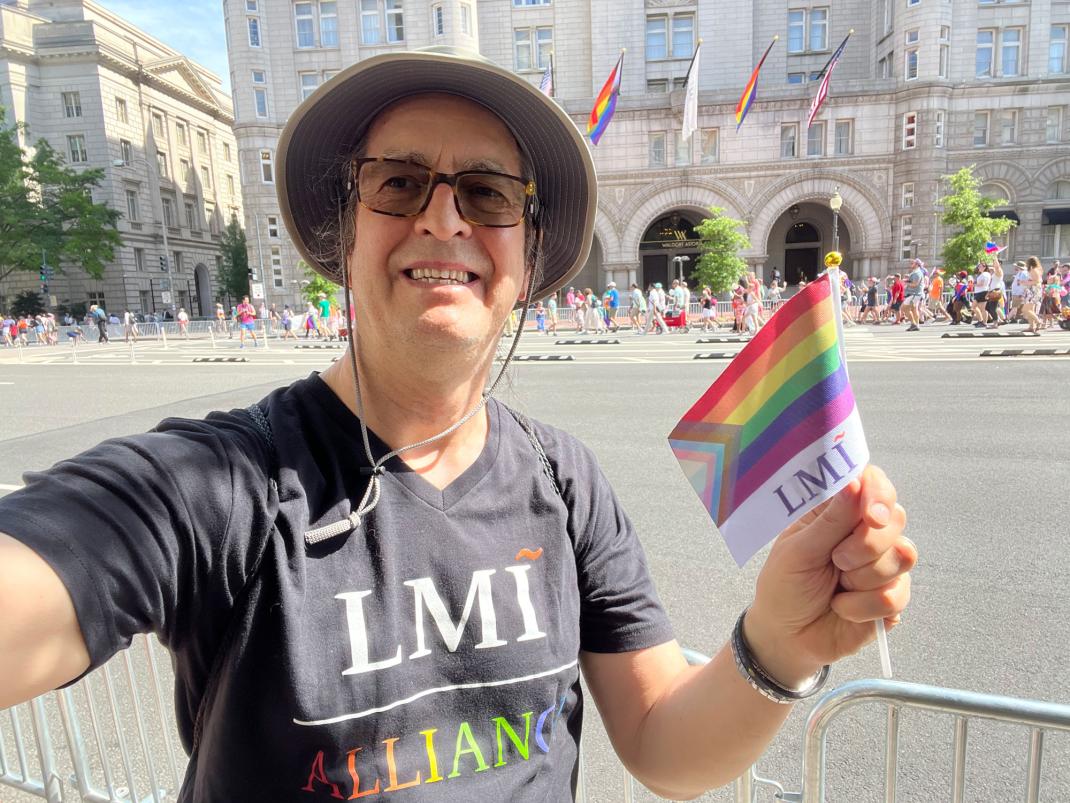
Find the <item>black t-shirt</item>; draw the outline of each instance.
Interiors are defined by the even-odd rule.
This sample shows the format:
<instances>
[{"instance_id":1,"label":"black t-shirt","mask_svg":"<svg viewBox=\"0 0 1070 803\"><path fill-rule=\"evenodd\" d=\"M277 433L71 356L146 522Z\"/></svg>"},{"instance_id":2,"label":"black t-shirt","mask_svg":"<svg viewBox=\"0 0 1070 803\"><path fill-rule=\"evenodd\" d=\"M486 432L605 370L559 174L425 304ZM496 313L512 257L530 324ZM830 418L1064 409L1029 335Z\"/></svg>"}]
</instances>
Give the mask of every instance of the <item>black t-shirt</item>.
<instances>
[{"instance_id":1,"label":"black t-shirt","mask_svg":"<svg viewBox=\"0 0 1070 803\"><path fill-rule=\"evenodd\" d=\"M155 632L175 656L177 710L183 746L192 753L180 801L346 800L378 787L380 795L404 790L404 799L562 800L574 791L582 713L578 651L619 652L655 646L673 637L652 583L638 538L589 450L563 432L535 423L534 428L555 469L562 495L556 494L527 435L503 405L489 402L489 440L473 465L441 491L394 458L383 477L381 501L358 529L308 545L305 533L346 519L368 482L358 421L317 375L275 392L261 403L273 430L278 463L247 412L215 413L202 420L166 419L152 433L112 440L42 473L26 475L27 487L0 500L0 529L32 547L56 569L72 595L93 667L99 666L139 632ZM388 450L373 436L375 456Z\"/></svg>"}]
</instances>

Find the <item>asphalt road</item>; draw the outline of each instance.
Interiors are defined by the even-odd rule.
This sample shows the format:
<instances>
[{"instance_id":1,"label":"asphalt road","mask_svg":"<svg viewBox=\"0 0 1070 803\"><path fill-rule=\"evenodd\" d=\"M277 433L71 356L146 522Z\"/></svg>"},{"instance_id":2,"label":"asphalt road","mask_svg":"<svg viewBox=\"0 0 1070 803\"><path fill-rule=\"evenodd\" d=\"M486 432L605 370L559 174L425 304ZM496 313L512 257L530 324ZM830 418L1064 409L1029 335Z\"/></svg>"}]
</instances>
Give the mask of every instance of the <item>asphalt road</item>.
<instances>
[{"instance_id":1,"label":"asphalt road","mask_svg":"<svg viewBox=\"0 0 1070 803\"><path fill-rule=\"evenodd\" d=\"M1070 704L1066 645L1070 643L1067 536L1069 515L1066 415L1070 393L1070 358L978 359L979 348L946 348L925 332L932 358L898 331L866 333L873 359L853 361L852 380L873 458L892 477L910 517L909 534L921 549L912 605L890 640L896 679ZM752 594L761 556L739 571L682 476L666 443L666 434L726 363L667 358L665 344L636 347L636 357L597 357L582 346L571 349L575 362L517 365L505 400L571 432L592 446L642 536L657 584L681 642L708 654L717 651ZM280 384L305 375L341 352L303 352L300 360L211 365L162 360L160 365L84 360L79 365L0 362L0 454L0 486L18 485L20 471L43 468L108 436L144 430L166 415L201 415L213 409L245 406ZM846 715L833 727L828 760L829 801L882 801L884 707L872 706ZM898 800L950 800L952 718L906 711L902 716ZM966 801L1022 800L1030 732L1022 727L981 723L970 727ZM589 801L622 801L621 770L612 758L591 708L592 720L584 739ZM797 789L801 765L802 728L810 705L799 705L759 765L763 774ZM1040 799L1070 799L1070 733L1046 739ZM875 646L835 667L831 684L880 675ZM2 803L30 800L24 794L0 788ZM1056 335L1042 344L1068 347L1070 339ZM548 352L549 338L525 349ZM10 722L0 715L0 729L10 737ZM731 800L726 791L703 799ZM654 799L641 789L636 799Z\"/></svg>"}]
</instances>

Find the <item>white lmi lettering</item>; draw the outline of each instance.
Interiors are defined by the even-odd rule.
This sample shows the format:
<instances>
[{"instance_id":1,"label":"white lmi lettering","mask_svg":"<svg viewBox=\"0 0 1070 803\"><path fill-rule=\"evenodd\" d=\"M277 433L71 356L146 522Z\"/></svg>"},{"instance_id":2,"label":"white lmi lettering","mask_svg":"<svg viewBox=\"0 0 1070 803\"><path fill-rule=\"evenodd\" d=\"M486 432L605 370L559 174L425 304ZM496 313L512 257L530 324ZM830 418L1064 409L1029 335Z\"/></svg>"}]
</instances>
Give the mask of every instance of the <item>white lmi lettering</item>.
<instances>
[{"instance_id":1,"label":"white lmi lettering","mask_svg":"<svg viewBox=\"0 0 1070 803\"><path fill-rule=\"evenodd\" d=\"M478 605L481 627L481 641L475 645L476 650L505 646L509 642L499 638L491 579L496 569L473 571L462 613L458 621L454 622L431 578L427 577L404 581L414 591L413 617L416 649L408 656L410 660L430 655L424 628L426 612L433 621L446 648L452 653L457 650L474 608ZM344 676L383 670L398 665L402 660L403 647L399 644L391 657L379 660L371 660L368 631L363 601L372 590L339 593L334 597L344 601L351 649L352 665L343 671ZM527 574L532 566L513 566L504 568L514 579L517 603L525 630L516 640L520 642L546 638L546 634L540 630L534 606Z\"/></svg>"}]
</instances>

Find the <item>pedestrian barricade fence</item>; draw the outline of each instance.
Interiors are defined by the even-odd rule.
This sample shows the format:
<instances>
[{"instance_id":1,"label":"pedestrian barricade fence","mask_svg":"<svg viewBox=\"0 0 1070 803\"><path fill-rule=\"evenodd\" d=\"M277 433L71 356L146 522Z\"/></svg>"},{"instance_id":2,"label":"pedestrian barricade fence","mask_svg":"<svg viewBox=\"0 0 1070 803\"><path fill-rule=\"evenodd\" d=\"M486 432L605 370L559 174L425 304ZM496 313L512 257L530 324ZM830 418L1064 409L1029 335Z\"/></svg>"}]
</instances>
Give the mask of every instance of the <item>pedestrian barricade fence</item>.
<instances>
[{"instance_id":1,"label":"pedestrian barricade fence","mask_svg":"<svg viewBox=\"0 0 1070 803\"><path fill-rule=\"evenodd\" d=\"M187 761L179 746L171 692L173 685L170 660L153 636L137 636L131 646L73 685L0 712L0 785L52 803L75 800L91 803L157 803L177 797ZM808 717L802 747L802 776L795 785L763 778L755 765L734 782L731 792L735 803L778 800L798 803L825 802L829 728L844 714L863 705L887 708L883 789L867 791L864 801L896 802L898 767L911 761L910 744L899 744L899 712L910 709L945 714L952 739L949 785L951 803L967 800L966 767L970 725L982 719L1021 726L1025 770L1020 801L1039 802L1045 735L1070 732L1070 706L898 681L855 680L828 692L816 702ZM619 793L602 778L598 783L599 792L632 803L637 793L635 781L622 767ZM586 803L591 780L586 774L582 745L577 800ZM706 664L710 659L696 651L684 649L689 664ZM847 762L860 759L853 744Z\"/></svg>"}]
</instances>

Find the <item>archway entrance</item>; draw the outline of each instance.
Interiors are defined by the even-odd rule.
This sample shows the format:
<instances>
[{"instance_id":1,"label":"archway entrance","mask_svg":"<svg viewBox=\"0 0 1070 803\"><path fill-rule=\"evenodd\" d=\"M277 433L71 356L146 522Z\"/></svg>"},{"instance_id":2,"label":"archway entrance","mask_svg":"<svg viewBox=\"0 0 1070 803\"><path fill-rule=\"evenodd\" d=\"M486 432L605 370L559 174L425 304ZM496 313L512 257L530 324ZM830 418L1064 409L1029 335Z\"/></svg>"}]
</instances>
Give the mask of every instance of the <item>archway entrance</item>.
<instances>
[{"instance_id":1,"label":"archway entrance","mask_svg":"<svg viewBox=\"0 0 1070 803\"><path fill-rule=\"evenodd\" d=\"M639 281L641 288L659 282L666 286L675 278L685 278L690 287L694 287L693 275L700 255L700 238L694 227L699 223L694 214L675 211L654 221L644 234L639 246L642 271Z\"/></svg>"},{"instance_id":2,"label":"archway entrance","mask_svg":"<svg viewBox=\"0 0 1070 803\"><path fill-rule=\"evenodd\" d=\"M213 300L210 277L207 266L200 262L195 268L195 280L197 307L194 314L199 317L204 317L209 315L209 311L213 309Z\"/></svg>"},{"instance_id":3,"label":"archway entrance","mask_svg":"<svg viewBox=\"0 0 1070 803\"><path fill-rule=\"evenodd\" d=\"M800 280L812 281L824 268L823 259L825 253L833 249L833 220L832 213L828 206L813 202L803 202L791 206L779 217L772 227L767 244L768 259L765 271L766 276L772 276L772 269L779 269L783 280L790 286L797 285ZM841 214L837 222L839 249L845 256L842 268L848 276L854 278L850 261L851 234Z\"/></svg>"}]
</instances>

